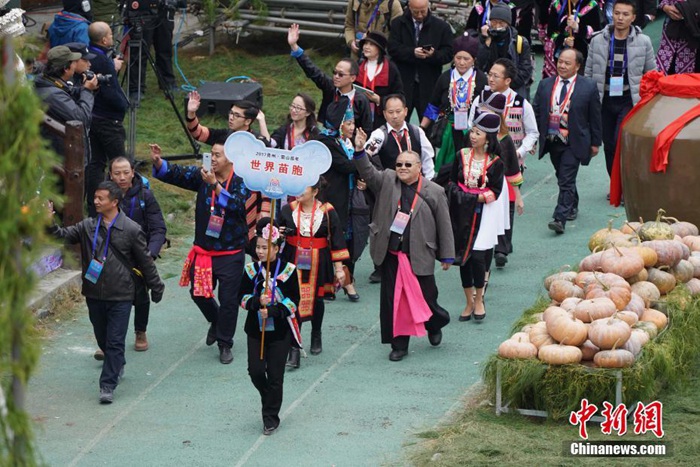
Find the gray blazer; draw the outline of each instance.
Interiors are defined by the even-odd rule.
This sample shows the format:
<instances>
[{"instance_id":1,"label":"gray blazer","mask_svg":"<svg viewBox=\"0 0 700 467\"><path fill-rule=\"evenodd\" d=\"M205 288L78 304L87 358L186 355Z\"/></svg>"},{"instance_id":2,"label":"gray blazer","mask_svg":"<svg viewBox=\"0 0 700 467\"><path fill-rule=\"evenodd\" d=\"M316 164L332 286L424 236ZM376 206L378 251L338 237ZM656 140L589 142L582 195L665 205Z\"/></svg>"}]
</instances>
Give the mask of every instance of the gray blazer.
<instances>
[{"instance_id":1,"label":"gray blazer","mask_svg":"<svg viewBox=\"0 0 700 467\"><path fill-rule=\"evenodd\" d=\"M410 221L410 237L409 254L413 272L418 276L434 275L435 260L454 260L454 242L446 196L443 188L424 178L422 188ZM373 213L373 222L369 224L370 238L370 254L375 264L382 264L387 253L390 234L390 227L394 219L401 194L401 183L394 170L388 169L380 171L373 166L367 156L363 155L354 161L361 177L377 197Z\"/></svg>"},{"instance_id":2,"label":"gray blazer","mask_svg":"<svg viewBox=\"0 0 700 467\"><path fill-rule=\"evenodd\" d=\"M628 71L627 71L633 105L640 101L640 84L643 74L651 70L657 70L657 65L651 39L641 31L639 27L633 26L627 40ZM610 43L613 26L609 26L594 34L590 42L585 68L585 76L595 81L602 101L604 96L604 91L606 72L609 63Z\"/></svg>"}]
</instances>

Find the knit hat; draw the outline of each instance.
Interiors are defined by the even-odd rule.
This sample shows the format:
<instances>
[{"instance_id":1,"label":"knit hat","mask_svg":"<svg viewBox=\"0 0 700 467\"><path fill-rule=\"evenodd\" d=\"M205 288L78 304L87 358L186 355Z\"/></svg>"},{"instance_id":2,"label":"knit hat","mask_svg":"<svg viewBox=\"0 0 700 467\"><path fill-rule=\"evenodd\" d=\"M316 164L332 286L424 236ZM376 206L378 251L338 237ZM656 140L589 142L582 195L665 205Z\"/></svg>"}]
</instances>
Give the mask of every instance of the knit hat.
<instances>
[{"instance_id":1,"label":"knit hat","mask_svg":"<svg viewBox=\"0 0 700 467\"><path fill-rule=\"evenodd\" d=\"M91 21L92 21L93 17L91 9L91 4L89 0L62 0L63 10L69 12L77 14Z\"/></svg>"},{"instance_id":2,"label":"knit hat","mask_svg":"<svg viewBox=\"0 0 700 467\"><path fill-rule=\"evenodd\" d=\"M26 31L22 21L23 10L19 8L12 8L0 17L0 37L16 37L23 34ZM9 0L0 0L0 10L7 4Z\"/></svg>"},{"instance_id":3,"label":"knit hat","mask_svg":"<svg viewBox=\"0 0 700 467\"><path fill-rule=\"evenodd\" d=\"M81 54L81 58L85 60L93 60L96 56L95 54L90 52L86 44L79 42L69 42L71 43L62 44L69 48L72 52L76 52Z\"/></svg>"},{"instance_id":4,"label":"knit hat","mask_svg":"<svg viewBox=\"0 0 700 467\"><path fill-rule=\"evenodd\" d=\"M505 111L506 103L506 97L504 94L487 90L482 90L479 101L480 106L497 114L500 115Z\"/></svg>"},{"instance_id":5,"label":"knit hat","mask_svg":"<svg viewBox=\"0 0 700 467\"><path fill-rule=\"evenodd\" d=\"M499 130L501 123L501 117L497 114L490 112L487 111L478 113L478 114L474 120L473 126L487 133L495 133Z\"/></svg>"},{"instance_id":6,"label":"knit hat","mask_svg":"<svg viewBox=\"0 0 700 467\"><path fill-rule=\"evenodd\" d=\"M474 59L476 59L478 53L479 43L478 39L469 35L467 33L454 39L452 46L454 55L461 51L467 52Z\"/></svg>"},{"instance_id":7,"label":"knit hat","mask_svg":"<svg viewBox=\"0 0 700 467\"><path fill-rule=\"evenodd\" d=\"M492 5L490 13L489 20L501 20L505 22L509 25L513 24L512 23L512 14L511 9L506 5L501 3L495 4L497 5Z\"/></svg>"},{"instance_id":8,"label":"knit hat","mask_svg":"<svg viewBox=\"0 0 700 467\"><path fill-rule=\"evenodd\" d=\"M378 32L368 32L363 39L359 41L359 47L361 50L365 42L370 42L377 46L384 55L388 54L387 53L387 38L382 34Z\"/></svg>"},{"instance_id":9,"label":"knit hat","mask_svg":"<svg viewBox=\"0 0 700 467\"><path fill-rule=\"evenodd\" d=\"M72 52L67 46L62 45L51 48L48 52L47 57L49 66L55 65L66 65L71 62L79 59L83 56L77 52Z\"/></svg>"}]
</instances>

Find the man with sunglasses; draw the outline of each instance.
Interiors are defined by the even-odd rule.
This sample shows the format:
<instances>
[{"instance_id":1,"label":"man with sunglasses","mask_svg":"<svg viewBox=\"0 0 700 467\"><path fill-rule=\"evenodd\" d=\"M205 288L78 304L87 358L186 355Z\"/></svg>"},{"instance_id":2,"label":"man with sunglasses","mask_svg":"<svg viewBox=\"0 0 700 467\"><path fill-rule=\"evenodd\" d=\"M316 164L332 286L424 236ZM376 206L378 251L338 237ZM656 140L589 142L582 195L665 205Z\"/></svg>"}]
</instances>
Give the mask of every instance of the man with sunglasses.
<instances>
[{"instance_id":1,"label":"man with sunglasses","mask_svg":"<svg viewBox=\"0 0 700 467\"><path fill-rule=\"evenodd\" d=\"M381 342L391 344L392 350L388 357L392 361L400 361L407 355L410 336L422 337L427 333L431 346L439 346L442 339L441 328L449 323L449 313L437 303L438 293L434 275L434 262L439 259L443 270L448 270L454 259L454 242L445 189L420 175L422 167L419 154L411 150L401 152L396 159L394 169L379 170L370 163L364 149L366 134L359 129L355 139L355 163L361 177L377 197L373 212L373 221L370 225L370 252L374 263L381 265L382 276L380 305Z\"/></svg>"},{"instance_id":2,"label":"man with sunglasses","mask_svg":"<svg viewBox=\"0 0 700 467\"><path fill-rule=\"evenodd\" d=\"M370 103L365 95L355 90L353 84L359 71L358 63L350 58L343 58L336 65L331 78L317 67L298 45L299 35L299 24L292 24L288 30L287 41L291 48L291 56L295 58L307 77L311 79L322 93L322 99L318 113L318 122L325 123L327 107L332 102L338 100L340 96L347 96L352 107L357 127L363 129L367 135L373 128Z\"/></svg>"}]
</instances>

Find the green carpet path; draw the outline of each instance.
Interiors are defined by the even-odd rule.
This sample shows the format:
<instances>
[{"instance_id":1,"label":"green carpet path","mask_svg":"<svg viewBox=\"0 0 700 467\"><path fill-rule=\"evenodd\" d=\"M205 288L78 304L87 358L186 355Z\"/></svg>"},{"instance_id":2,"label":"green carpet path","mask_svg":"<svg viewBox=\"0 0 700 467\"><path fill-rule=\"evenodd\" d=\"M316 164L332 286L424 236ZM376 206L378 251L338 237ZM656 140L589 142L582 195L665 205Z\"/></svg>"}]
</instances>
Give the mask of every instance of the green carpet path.
<instances>
[{"instance_id":1,"label":"green carpet path","mask_svg":"<svg viewBox=\"0 0 700 467\"><path fill-rule=\"evenodd\" d=\"M354 466L405 462L405 447L417 442L416 433L434 428L461 407L461 400L480 379L481 364L495 351L516 318L544 291L541 285L544 276L566 264L575 265L587 252L587 237L613 217L624 219L624 210L607 205L608 179L602 153L579 172L580 215L576 221L568 222L565 235L557 236L547 228L559 192L550 160L528 158L524 189L525 213L514 222L514 251L505 269L493 271L486 300L487 318L481 323L456 321L465 304L457 267L444 272L435 267L441 305L449 311L453 321L445 328L442 346L431 347L426 338L412 339L409 356L399 363L388 361L389 346L380 344L378 316L379 286L366 282L372 267L367 251L357 266L359 303L351 303L341 294L335 302L327 302L323 336L324 350L320 355L302 359L301 369L286 372L281 428L271 437L262 436L259 397L247 375L246 342L242 326L245 316L241 312L235 338L233 364L220 365L216 346L206 348L204 340L208 325L183 288L178 287L179 268L189 246L180 244L167 251L159 266L167 281L164 301L152 307L148 333L151 349L137 354L133 349L133 331L127 336L126 376L115 392L113 405L98 405L98 382L101 364L92 359L95 344L85 306L72 322L63 323L44 343L40 365L29 386L29 410L35 422L37 445L43 460L53 466L200 465L321 465ZM305 325L302 336L308 341L311 326Z\"/></svg>"}]
</instances>

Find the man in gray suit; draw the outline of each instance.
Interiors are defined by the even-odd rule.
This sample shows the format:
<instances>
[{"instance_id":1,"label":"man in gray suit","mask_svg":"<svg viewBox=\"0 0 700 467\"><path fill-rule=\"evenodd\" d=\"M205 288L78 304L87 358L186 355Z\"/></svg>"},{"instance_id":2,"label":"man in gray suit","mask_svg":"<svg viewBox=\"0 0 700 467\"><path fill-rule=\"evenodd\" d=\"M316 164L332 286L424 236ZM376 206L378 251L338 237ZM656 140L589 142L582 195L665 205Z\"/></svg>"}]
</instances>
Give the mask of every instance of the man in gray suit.
<instances>
[{"instance_id":1,"label":"man in gray suit","mask_svg":"<svg viewBox=\"0 0 700 467\"><path fill-rule=\"evenodd\" d=\"M355 162L360 176L377 197L373 215L374 220L370 225L370 253L375 264L381 265L382 275L380 313L382 343L391 343L392 349L388 359L398 361L407 355L410 336L423 336L427 332L431 345L438 346L442 338L441 328L449 323L449 313L437 303L438 292L434 276L436 258L442 263L442 269L447 271L454 260L454 242L445 192L442 187L424 178L421 174L421 156L411 150L400 153L396 160L395 169L377 170L370 162L363 150L367 135L359 128L355 140Z\"/></svg>"}]
</instances>

